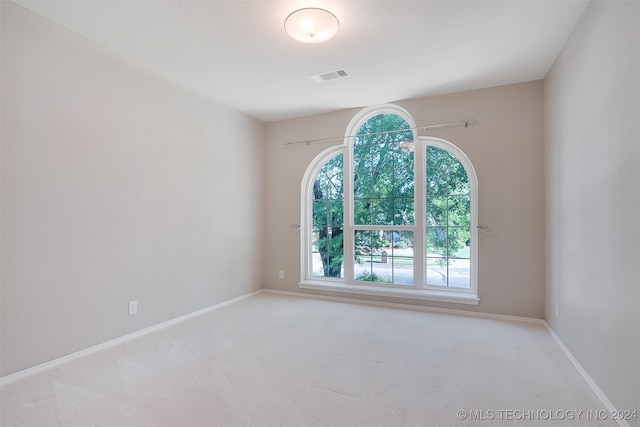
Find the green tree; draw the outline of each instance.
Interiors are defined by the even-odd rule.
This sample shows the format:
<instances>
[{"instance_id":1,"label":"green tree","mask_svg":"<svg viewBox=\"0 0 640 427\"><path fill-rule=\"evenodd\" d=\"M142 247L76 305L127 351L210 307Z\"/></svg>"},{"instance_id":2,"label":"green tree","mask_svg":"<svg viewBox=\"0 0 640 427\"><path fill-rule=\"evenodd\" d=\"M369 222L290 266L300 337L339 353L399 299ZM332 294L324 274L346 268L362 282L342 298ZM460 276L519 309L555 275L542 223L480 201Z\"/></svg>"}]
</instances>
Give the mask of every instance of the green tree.
<instances>
[{"instance_id":1,"label":"green tree","mask_svg":"<svg viewBox=\"0 0 640 427\"><path fill-rule=\"evenodd\" d=\"M414 221L414 167L413 132L404 118L394 114L380 114L369 119L361 126L353 143L354 221L356 225L412 225ZM354 233L354 242L356 262L361 263L373 260L383 247L391 245L388 233L377 230L359 230ZM375 274L365 270L357 279L366 281L387 282ZM413 246L412 235L405 244Z\"/></svg>"},{"instance_id":2,"label":"green tree","mask_svg":"<svg viewBox=\"0 0 640 427\"><path fill-rule=\"evenodd\" d=\"M413 133L408 123L400 116L393 114L380 114L366 121L359 130L353 144L354 202L354 218L356 225L409 225L414 223L414 170Z\"/></svg>"},{"instance_id":3,"label":"green tree","mask_svg":"<svg viewBox=\"0 0 640 427\"><path fill-rule=\"evenodd\" d=\"M429 146L426 153L427 159L427 204L426 208L427 234L427 254L441 256L440 262L445 263L447 258L456 257L459 250L465 247L470 238L470 188L467 174L463 166L457 158L445 150L434 146Z\"/></svg>"},{"instance_id":4,"label":"green tree","mask_svg":"<svg viewBox=\"0 0 640 427\"><path fill-rule=\"evenodd\" d=\"M394 114L380 114L369 119L361 126L353 142L353 198L354 221L356 225L414 225L414 189L415 185L414 168L413 131L403 118ZM446 150L429 145L426 150L426 225L427 252L431 257L435 255L443 265L449 258L458 256L460 250L468 244L470 237L470 197L468 177L462 164ZM344 258L343 167L343 155L338 155L325 163L316 178L313 188L313 217L314 251L320 254L324 277L340 277ZM355 261L369 260L383 248L395 243L387 233L377 230L357 230L354 234ZM403 232L403 245L413 246L413 232ZM373 273L368 276L373 280Z\"/></svg>"},{"instance_id":5,"label":"green tree","mask_svg":"<svg viewBox=\"0 0 640 427\"><path fill-rule=\"evenodd\" d=\"M315 179L313 189L313 219L314 251L319 253L323 267L323 276L328 277L340 277L344 255L343 246L343 165L343 155L338 155L325 163Z\"/></svg>"}]
</instances>

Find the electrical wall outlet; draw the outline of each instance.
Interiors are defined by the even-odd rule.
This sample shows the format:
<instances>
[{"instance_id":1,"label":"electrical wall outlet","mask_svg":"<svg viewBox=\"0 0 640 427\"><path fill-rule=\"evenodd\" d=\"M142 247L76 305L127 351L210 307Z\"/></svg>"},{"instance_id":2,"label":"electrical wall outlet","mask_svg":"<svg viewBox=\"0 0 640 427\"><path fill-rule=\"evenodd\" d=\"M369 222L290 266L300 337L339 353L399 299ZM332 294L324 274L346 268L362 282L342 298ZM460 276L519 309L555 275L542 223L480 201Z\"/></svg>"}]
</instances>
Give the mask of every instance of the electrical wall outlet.
<instances>
[{"instance_id":1,"label":"electrical wall outlet","mask_svg":"<svg viewBox=\"0 0 640 427\"><path fill-rule=\"evenodd\" d=\"M279 279L282 280L284 279L284 271L280 270L279 273Z\"/></svg>"},{"instance_id":2,"label":"electrical wall outlet","mask_svg":"<svg viewBox=\"0 0 640 427\"><path fill-rule=\"evenodd\" d=\"M555 307L555 317L558 318L559 318L559 304L556 304Z\"/></svg>"},{"instance_id":3,"label":"electrical wall outlet","mask_svg":"<svg viewBox=\"0 0 640 427\"><path fill-rule=\"evenodd\" d=\"M128 313L129 315L133 315L137 313L138 307L138 301L136 300L132 301L130 301L128 305Z\"/></svg>"}]
</instances>

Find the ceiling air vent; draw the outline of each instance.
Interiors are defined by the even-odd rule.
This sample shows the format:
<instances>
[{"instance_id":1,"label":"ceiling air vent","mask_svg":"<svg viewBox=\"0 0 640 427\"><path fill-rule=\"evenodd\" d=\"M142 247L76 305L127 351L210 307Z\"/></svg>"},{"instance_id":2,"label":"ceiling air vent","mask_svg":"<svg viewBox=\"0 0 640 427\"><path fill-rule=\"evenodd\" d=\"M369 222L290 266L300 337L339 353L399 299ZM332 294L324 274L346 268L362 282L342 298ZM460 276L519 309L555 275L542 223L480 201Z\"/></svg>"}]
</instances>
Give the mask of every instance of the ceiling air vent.
<instances>
[{"instance_id":1,"label":"ceiling air vent","mask_svg":"<svg viewBox=\"0 0 640 427\"><path fill-rule=\"evenodd\" d=\"M321 73L311 76L311 79L318 83L349 77L348 73L343 69L340 69Z\"/></svg>"}]
</instances>

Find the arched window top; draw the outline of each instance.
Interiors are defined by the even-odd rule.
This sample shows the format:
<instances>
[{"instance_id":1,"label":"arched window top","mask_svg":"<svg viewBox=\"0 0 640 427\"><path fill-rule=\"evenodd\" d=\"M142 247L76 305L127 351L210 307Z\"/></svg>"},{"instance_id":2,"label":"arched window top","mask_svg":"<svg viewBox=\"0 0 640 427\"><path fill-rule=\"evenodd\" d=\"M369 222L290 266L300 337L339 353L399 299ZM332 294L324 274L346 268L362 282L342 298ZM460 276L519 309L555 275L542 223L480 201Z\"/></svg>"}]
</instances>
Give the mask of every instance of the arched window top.
<instances>
[{"instance_id":1,"label":"arched window top","mask_svg":"<svg viewBox=\"0 0 640 427\"><path fill-rule=\"evenodd\" d=\"M413 118L408 111L401 107L393 104L384 104L384 105L369 107L363 109L354 116L347 127L345 141L349 144L356 142L355 136L361 136L365 134L395 130L389 128L385 129L385 124L392 124L398 127L398 130L409 130L415 138L415 123ZM377 116L381 116L379 120L372 120ZM407 131L402 136L407 139ZM388 120L381 119L386 115ZM398 119L390 117L396 115Z\"/></svg>"},{"instance_id":2,"label":"arched window top","mask_svg":"<svg viewBox=\"0 0 640 427\"><path fill-rule=\"evenodd\" d=\"M477 192L477 178L476 173L471 161L468 157L459 147L448 141L440 138L432 137L418 137L418 140L431 147L436 147L446 152L449 159L449 164L455 164L455 162L459 162L465 171L469 181L469 188ZM427 167L429 167L429 159L427 159Z\"/></svg>"}]
</instances>

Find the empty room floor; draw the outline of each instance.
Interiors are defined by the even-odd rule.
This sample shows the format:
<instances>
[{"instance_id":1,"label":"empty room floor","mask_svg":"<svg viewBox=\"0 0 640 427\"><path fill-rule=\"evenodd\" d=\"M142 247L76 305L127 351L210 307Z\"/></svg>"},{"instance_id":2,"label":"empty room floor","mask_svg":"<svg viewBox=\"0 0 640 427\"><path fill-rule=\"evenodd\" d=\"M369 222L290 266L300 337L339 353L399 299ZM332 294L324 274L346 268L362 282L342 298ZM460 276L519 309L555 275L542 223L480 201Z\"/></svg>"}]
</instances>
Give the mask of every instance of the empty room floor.
<instances>
[{"instance_id":1,"label":"empty room floor","mask_svg":"<svg viewBox=\"0 0 640 427\"><path fill-rule=\"evenodd\" d=\"M616 425L593 415L604 408L541 323L464 316L438 312L395 308L262 292L194 318L4 385L0 397L2 426L383 426L553 425L600 426Z\"/></svg>"}]
</instances>

